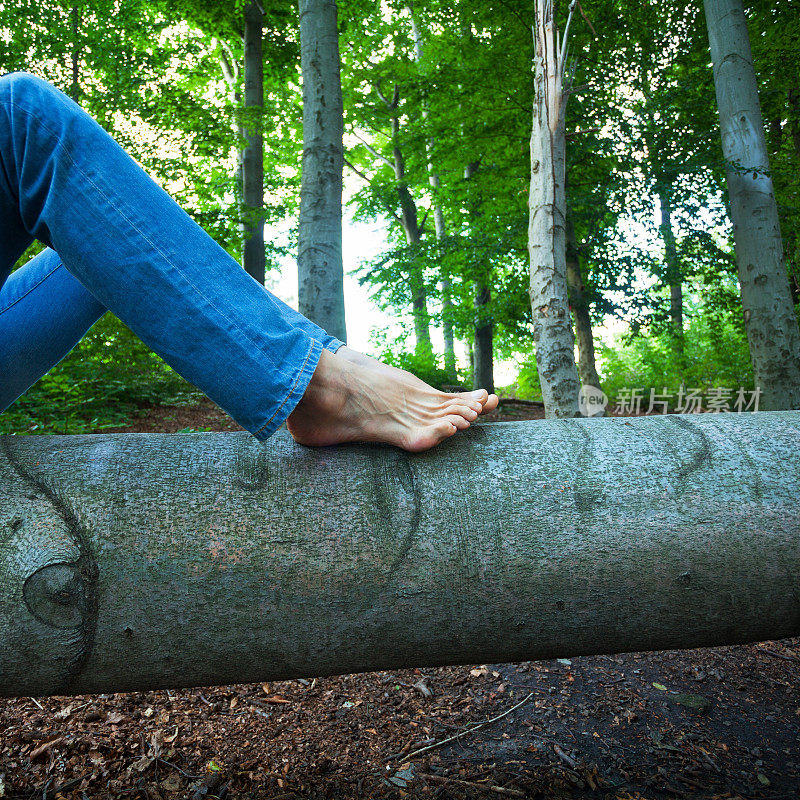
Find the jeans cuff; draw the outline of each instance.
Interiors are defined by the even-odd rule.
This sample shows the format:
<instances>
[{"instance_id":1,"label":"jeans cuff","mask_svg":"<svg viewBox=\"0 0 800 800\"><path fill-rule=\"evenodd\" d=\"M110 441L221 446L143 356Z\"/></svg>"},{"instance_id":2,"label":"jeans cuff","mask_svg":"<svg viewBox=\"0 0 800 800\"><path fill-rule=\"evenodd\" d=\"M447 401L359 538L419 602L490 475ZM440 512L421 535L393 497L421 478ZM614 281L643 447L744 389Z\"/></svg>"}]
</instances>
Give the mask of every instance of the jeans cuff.
<instances>
[{"instance_id":1,"label":"jeans cuff","mask_svg":"<svg viewBox=\"0 0 800 800\"><path fill-rule=\"evenodd\" d=\"M322 345L317 340L311 339L308 353L302 364L289 392L270 419L258 429L251 432L256 439L262 441L268 439L287 418L297 405L302 397L314 373L322 353Z\"/></svg>"},{"instance_id":2,"label":"jeans cuff","mask_svg":"<svg viewBox=\"0 0 800 800\"><path fill-rule=\"evenodd\" d=\"M335 354L340 348L344 346L344 342L341 341L330 336L330 339L325 343L324 348L330 352Z\"/></svg>"}]
</instances>

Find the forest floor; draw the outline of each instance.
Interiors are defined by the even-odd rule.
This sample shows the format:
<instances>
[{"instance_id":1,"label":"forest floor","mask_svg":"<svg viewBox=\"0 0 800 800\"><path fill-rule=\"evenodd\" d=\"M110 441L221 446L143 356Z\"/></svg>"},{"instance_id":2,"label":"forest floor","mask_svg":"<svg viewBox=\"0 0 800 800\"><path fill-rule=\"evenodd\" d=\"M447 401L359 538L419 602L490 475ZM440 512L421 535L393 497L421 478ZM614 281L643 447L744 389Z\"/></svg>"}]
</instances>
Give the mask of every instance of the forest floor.
<instances>
[{"instance_id":1,"label":"forest floor","mask_svg":"<svg viewBox=\"0 0 800 800\"><path fill-rule=\"evenodd\" d=\"M616 798L786 799L800 797L800 639L745 646L399 671L176 691L0 700L0 798L75 800L110 798L152 800L234 798L285 800L308 798ZM194 406L146 409L127 431L235 430L239 428L208 402ZM541 419L540 408L508 404L492 415L493 420Z\"/></svg>"}]
</instances>

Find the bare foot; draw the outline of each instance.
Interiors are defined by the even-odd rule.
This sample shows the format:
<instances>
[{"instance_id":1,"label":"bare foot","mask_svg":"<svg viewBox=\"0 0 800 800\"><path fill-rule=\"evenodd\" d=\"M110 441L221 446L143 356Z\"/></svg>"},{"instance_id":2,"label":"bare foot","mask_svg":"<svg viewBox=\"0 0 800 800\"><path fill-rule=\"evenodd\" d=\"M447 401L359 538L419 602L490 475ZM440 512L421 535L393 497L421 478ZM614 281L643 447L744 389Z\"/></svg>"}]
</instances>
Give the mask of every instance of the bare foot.
<instances>
[{"instance_id":1,"label":"bare foot","mask_svg":"<svg viewBox=\"0 0 800 800\"><path fill-rule=\"evenodd\" d=\"M323 446L356 441L385 442L413 452L427 450L460 430L467 429L488 404L488 395L484 390L457 394L442 393L401 371L399 377L389 371L377 370L324 351L303 397L287 419L287 426L295 441L308 446Z\"/></svg>"},{"instance_id":2,"label":"bare foot","mask_svg":"<svg viewBox=\"0 0 800 800\"><path fill-rule=\"evenodd\" d=\"M345 345L337 350L336 355L356 364L366 367L371 370L393 376L397 379L421 388L432 389L429 385L409 372L386 364L371 357L351 349ZM484 390L476 390L479 394L478 398L482 406L481 413L494 410L499 402L497 395L488 393ZM467 392L457 396L469 395L474 397L477 392Z\"/></svg>"}]
</instances>

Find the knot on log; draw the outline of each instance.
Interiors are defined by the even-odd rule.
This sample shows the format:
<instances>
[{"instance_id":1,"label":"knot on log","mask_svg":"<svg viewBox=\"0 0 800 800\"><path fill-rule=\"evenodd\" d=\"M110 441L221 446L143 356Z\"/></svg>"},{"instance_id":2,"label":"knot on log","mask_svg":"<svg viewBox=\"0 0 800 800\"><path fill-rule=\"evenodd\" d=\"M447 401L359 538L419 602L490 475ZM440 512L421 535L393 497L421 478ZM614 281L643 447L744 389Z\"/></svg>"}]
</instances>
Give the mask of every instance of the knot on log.
<instances>
[{"instance_id":1,"label":"knot on log","mask_svg":"<svg viewBox=\"0 0 800 800\"><path fill-rule=\"evenodd\" d=\"M59 563L45 566L39 569L27 578L23 587L23 597L28 610L40 622L58 628L78 628L84 623L90 611L92 587L77 564Z\"/></svg>"}]
</instances>

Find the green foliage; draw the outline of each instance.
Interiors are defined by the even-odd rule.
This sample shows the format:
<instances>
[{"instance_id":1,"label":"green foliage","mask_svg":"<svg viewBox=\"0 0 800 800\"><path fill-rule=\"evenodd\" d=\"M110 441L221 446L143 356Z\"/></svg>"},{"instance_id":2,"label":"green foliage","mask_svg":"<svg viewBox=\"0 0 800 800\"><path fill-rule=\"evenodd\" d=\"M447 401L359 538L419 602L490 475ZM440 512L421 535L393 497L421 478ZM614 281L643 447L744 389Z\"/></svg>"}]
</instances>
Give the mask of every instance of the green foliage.
<instances>
[{"instance_id":1,"label":"green foliage","mask_svg":"<svg viewBox=\"0 0 800 800\"><path fill-rule=\"evenodd\" d=\"M530 355L521 362L516 384L512 387L513 395L519 399L533 401L542 401L542 396L541 385L534 355Z\"/></svg>"},{"instance_id":2,"label":"green foliage","mask_svg":"<svg viewBox=\"0 0 800 800\"><path fill-rule=\"evenodd\" d=\"M408 371L430 385L439 388L453 385L453 377L444 367L440 358L429 349L417 348L412 351L407 349L407 336L391 341L386 331L373 333L374 357L391 366ZM458 376L459 380L466 380L468 376L462 374Z\"/></svg>"},{"instance_id":3,"label":"green foliage","mask_svg":"<svg viewBox=\"0 0 800 800\"><path fill-rule=\"evenodd\" d=\"M750 391L755 387L746 337L742 328L729 318L713 318L700 316L693 319L685 330L685 354L682 361L675 355L668 332L657 334L647 330L633 337L619 336L612 347L598 342L598 353L600 357L603 388L612 401L617 399L623 390L641 389L647 398L651 389L658 394L665 392L676 394L681 385L704 390L716 387L725 387L737 391L740 387Z\"/></svg>"},{"instance_id":4,"label":"green foliage","mask_svg":"<svg viewBox=\"0 0 800 800\"><path fill-rule=\"evenodd\" d=\"M198 397L197 390L185 381L142 343L136 336L111 314L106 314L70 354L0 416L0 434L9 433L84 433L128 424L138 408L151 404L176 404Z\"/></svg>"},{"instance_id":5,"label":"green foliage","mask_svg":"<svg viewBox=\"0 0 800 800\"><path fill-rule=\"evenodd\" d=\"M390 365L408 371L430 385L441 389L452 384L452 377L444 368L440 360L430 352L411 352L404 350L398 351L385 351L377 358Z\"/></svg>"}]
</instances>

